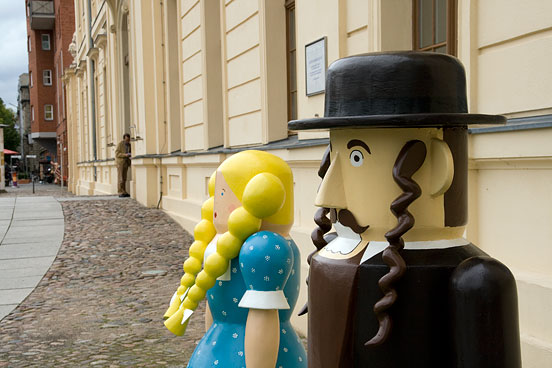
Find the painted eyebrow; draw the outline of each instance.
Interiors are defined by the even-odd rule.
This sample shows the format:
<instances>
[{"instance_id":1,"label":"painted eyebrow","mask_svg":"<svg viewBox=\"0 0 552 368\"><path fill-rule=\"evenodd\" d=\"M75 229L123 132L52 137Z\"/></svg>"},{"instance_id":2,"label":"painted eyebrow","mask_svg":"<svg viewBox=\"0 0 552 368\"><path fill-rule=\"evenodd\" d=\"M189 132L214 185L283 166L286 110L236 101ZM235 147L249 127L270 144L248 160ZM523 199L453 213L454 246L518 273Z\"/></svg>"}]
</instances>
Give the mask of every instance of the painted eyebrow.
<instances>
[{"instance_id":1,"label":"painted eyebrow","mask_svg":"<svg viewBox=\"0 0 552 368\"><path fill-rule=\"evenodd\" d=\"M371 153L371 152L368 146L365 142L362 141L357 139L352 139L354 140L350 140L347 144L347 148L349 149L353 147L358 146L363 147L370 155Z\"/></svg>"}]
</instances>

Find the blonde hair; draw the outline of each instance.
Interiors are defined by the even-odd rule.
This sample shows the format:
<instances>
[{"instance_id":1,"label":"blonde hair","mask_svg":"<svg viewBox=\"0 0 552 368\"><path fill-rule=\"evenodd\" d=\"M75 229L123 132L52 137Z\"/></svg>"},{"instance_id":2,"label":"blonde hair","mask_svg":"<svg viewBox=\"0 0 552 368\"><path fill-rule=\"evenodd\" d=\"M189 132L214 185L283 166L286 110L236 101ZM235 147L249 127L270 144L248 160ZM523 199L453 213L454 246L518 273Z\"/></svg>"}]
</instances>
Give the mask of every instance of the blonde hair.
<instances>
[{"instance_id":1,"label":"blonde hair","mask_svg":"<svg viewBox=\"0 0 552 368\"><path fill-rule=\"evenodd\" d=\"M170 317L179 309L181 302L180 297L194 284L196 275L201 269L203 259L205 250L216 234L216 230L212 221L213 215L214 201L215 171L211 176L208 184L209 198L203 204L201 208L201 221L194 227L194 240L189 249L189 257L183 264L183 269L185 273L180 280L180 284L172 299L169 307L165 313L164 320Z\"/></svg>"},{"instance_id":2,"label":"blonde hair","mask_svg":"<svg viewBox=\"0 0 552 368\"><path fill-rule=\"evenodd\" d=\"M237 153L226 160L219 166L219 170L229 186L242 205L231 212L228 218L228 230L218 238L216 252L207 257L202 271L201 262L206 246L214 236L213 214L214 194L214 179L217 173L213 174L209 183L211 197L202 206L202 220L194 230L195 241L190 248L190 256L184 263L184 274L177 294L179 298L174 300L167 313L172 309L174 303L181 305L170 317L165 324L170 331L178 335L183 335L187 322L181 323L184 310L195 310L210 288L214 286L217 278L226 272L230 260L238 256L243 242L251 235L260 230L263 221L279 225L291 225L293 221L293 180L291 170L284 160L263 151L250 150ZM187 291L186 298L180 303L180 297Z\"/></svg>"}]
</instances>

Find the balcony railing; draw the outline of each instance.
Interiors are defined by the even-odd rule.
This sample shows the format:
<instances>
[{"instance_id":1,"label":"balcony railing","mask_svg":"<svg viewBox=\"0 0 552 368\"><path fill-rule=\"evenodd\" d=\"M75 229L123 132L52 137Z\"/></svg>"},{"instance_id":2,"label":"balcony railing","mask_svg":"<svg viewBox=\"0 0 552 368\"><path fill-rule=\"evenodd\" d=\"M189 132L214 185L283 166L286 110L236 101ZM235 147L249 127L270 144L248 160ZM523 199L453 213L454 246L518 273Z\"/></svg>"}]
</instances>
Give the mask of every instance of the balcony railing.
<instances>
[{"instance_id":1,"label":"balcony railing","mask_svg":"<svg viewBox=\"0 0 552 368\"><path fill-rule=\"evenodd\" d=\"M36 30L49 30L53 29L55 20L54 3L53 1L42 1L30 0L30 21L31 29Z\"/></svg>"}]
</instances>

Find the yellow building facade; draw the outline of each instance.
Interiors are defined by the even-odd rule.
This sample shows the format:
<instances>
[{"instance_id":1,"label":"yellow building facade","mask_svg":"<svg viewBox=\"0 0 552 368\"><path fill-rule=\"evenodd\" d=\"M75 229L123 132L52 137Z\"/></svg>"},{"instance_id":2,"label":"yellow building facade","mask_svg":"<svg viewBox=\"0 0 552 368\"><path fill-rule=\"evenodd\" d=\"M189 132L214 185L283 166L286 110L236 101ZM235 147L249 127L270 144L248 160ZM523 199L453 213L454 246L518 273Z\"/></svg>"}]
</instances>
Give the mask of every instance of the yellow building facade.
<instances>
[{"instance_id":1,"label":"yellow building facade","mask_svg":"<svg viewBox=\"0 0 552 368\"><path fill-rule=\"evenodd\" d=\"M76 32L70 49L75 61L64 73L68 122L70 191L82 195L117 194L117 172L113 154L124 133L131 134L133 155L129 193L144 206L159 206L190 232L200 218L200 206L207 197L207 181L214 169L229 155L246 148L266 149L286 160L293 170L295 183L295 223L292 233L305 258L314 249L309 236L313 228L314 200L320 180L317 175L320 160L328 144L327 133L303 132L296 134L287 130L287 121L324 115L324 93L307 94L308 84L317 76L306 53L315 40L322 47L325 66L339 58L364 52L420 49L455 54L463 63L467 71L470 113L504 114L510 119L506 127L472 129L470 136L470 218L466 237L511 268L518 282L524 367L544 367L552 364L552 220L552 74L549 65L552 54L552 2L546 0L508 1L488 0L286 0L75 0ZM299 330L306 333L306 317L298 317L293 321ZM302 288L300 306L305 301L306 289ZM309 267L303 262L303 278Z\"/></svg>"}]
</instances>

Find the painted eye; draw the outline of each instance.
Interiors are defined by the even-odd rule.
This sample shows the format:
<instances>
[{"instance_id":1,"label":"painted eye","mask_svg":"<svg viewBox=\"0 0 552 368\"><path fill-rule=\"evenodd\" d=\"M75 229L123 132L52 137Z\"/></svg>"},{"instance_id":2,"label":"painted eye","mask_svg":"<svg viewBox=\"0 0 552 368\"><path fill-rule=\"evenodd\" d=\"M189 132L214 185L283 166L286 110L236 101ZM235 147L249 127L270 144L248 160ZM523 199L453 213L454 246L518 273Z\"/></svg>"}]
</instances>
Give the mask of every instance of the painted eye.
<instances>
[{"instance_id":1,"label":"painted eye","mask_svg":"<svg viewBox=\"0 0 552 368\"><path fill-rule=\"evenodd\" d=\"M364 158L364 157L361 151L357 150L353 150L350 155L350 160L351 164L355 167L359 167L363 164Z\"/></svg>"},{"instance_id":2,"label":"painted eye","mask_svg":"<svg viewBox=\"0 0 552 368\"><path fill-rule=\"evenodd\" d=\"M221 196L225 195L224 194L224 192L221 192Z\"/></svg>"}]
</instances>

